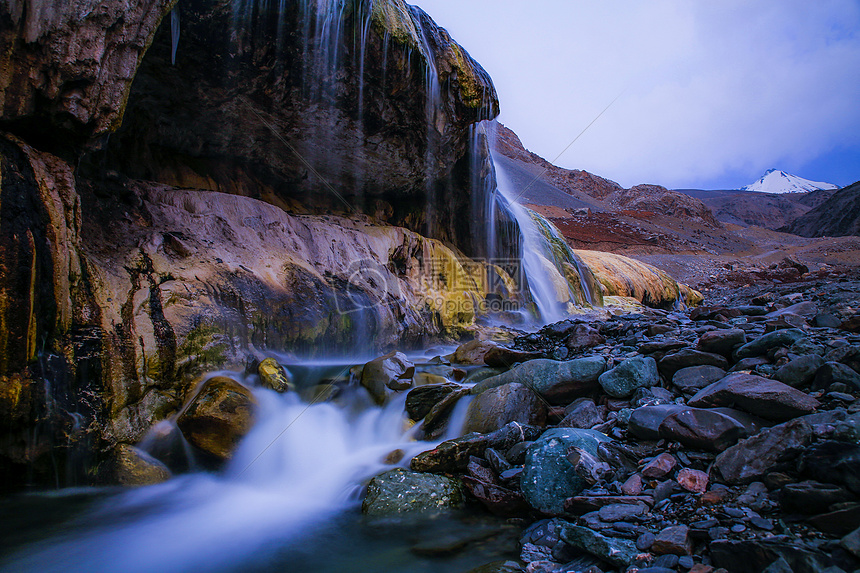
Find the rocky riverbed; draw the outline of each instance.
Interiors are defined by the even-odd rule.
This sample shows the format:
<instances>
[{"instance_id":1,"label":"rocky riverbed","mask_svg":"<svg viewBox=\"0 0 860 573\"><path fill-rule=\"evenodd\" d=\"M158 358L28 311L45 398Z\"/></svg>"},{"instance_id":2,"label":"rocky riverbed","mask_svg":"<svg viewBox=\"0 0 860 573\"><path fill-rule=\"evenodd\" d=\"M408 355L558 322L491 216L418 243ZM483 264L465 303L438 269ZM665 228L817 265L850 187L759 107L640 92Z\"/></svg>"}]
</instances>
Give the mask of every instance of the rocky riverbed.
<instances>
[{"instance_id":1,"label":"rocky riverbed","mask_svg":"<svg viewBox=\"0 0 860 573\"><path fill-rule=\"evenodd\" d=\"M506 517L521 528L519 559L489 564L472 571L583 572L776 572L853 571L860 567L860 473L860 401L860 284L855 277L836 283L824 281L751 286L741 291L718 293L706 306L675 312L650 309L593 320L570 319L517 338L507 346L475 341L462 345L454 354L438 358L440 379L406 390L408 415L431 432L458 399L471 398L464 425L469 433L414 456L408 468L395 468L371 480L362 509L371 516L472 506ZM402 363L388 373L389 382L406 377ZM468 552L468 539L456 547Z\"/></svg>"}]
</instances>

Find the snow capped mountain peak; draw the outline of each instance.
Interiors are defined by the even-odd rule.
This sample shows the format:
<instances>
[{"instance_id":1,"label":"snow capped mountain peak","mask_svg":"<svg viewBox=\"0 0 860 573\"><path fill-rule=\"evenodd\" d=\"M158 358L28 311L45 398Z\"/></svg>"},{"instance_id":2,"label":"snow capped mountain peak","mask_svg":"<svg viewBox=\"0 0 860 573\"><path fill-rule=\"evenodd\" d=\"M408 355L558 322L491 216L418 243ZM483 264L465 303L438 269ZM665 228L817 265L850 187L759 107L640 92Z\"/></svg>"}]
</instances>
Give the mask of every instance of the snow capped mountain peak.
<instances>
[{"instance_id":1,"label":"snow capped mountain peak","mask_svg":"<svg viewBox=\"0 0 860 573\"><path fill-rule=\"evenodd\" d=\"M805 193L818 190L827 189L838 189L839 187L829 183L812 181L774 169L770 169L756 182L740 189L746 191L752 191L779 194L784 193Z\"/></svg>"}]
</instances>

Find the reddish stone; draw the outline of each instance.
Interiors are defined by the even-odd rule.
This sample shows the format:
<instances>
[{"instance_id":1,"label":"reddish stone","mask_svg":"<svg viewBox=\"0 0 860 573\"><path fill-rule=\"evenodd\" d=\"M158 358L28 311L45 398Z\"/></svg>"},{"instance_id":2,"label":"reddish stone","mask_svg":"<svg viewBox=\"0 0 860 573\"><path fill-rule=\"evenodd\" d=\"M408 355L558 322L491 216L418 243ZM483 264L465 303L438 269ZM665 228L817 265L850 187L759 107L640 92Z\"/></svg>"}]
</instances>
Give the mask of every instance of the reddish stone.
<instances>
[{"instance_id":1,"label":"reddish stone","mask_svg":"<svg viewBox=\"0 0 860 573\"><path fill-rule=\"evenodd\" d=\"M729 490L725 489L716 489L705 492L699 499L699 505L704 506L710 506L722 504L729 498L730 494Z\"/></svg>"},{"instance_id":2,"label":"reddish stone","mask_svg":"<svg viewBox=\"0 0 860 573\"><path fill-rule=\"evenodd\" d=\"M671 454L663 453L655 458L645 466L641 473L644 477L658 479L662 478L671 473L677 465L677 460Z\"/></svg>"},{"instance_id":3,"label":"reddish stone","mask_svg":"<svg viewBox=\"0 0 860 573\"><path fill-rule=\"evenodd\" d=\"M622 492L626 495L638 495L642 492L643 486L643 482L642 477L638 474L634 474L624 482L621 487Z\"/></svg>"},{"instance_id":4,"label":"reddish stone","mask_svg":"<svg viewBox=\"0 0 860 573\"><path fill-rule=\"evenodd\" d=\"M671 554L684 556L691 553L692 545L690 540L688 527L683 525L666 527L659 533L651 547L651 552L658 555Z\"/></svg>"},{"instance_id":5,"label":"reddish stone","mask_svg":"<svg viewBox=\"0 0 860 573\"><path fill-rule=\"evenodd\" d=\"M709 479L707 474L701 471L688 468L684 468L679 471L677 478L677 482L686 490L693 493L704 493L707 489Z\"/></svg>"}]
</instances>

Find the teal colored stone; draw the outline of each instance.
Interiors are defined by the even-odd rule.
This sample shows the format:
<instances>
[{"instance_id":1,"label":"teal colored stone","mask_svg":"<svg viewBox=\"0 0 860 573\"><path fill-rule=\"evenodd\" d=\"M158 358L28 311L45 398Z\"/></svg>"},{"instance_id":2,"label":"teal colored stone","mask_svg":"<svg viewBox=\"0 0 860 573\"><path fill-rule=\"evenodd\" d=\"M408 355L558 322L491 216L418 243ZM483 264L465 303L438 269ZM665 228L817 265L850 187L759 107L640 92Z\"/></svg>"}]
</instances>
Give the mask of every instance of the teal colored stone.
<instances>
[{"instance_id":1,"label":"teal colored stone","mask_svg":"<svg viewBox=\"0 0 860 573\"><path fill-rule=\"evenodd\" d=\"M596 387L599 376L606 370L606 360L598 355L561 362L547 359L536 359L519 364L507 372L485 379L473 388L472 393L479 394L489 389L511 383L519 383L534 390L552 404L567 404L574 399L591 393Z\"/></svg>"},{"instance_id":2,"label":"teal colored stone","mask_svg":"<svg viewBox=\"0 0 860 573\"><path fill-rule=\"evenodd\" d=\"M617 398L624 398L630 396L636 389L657 386L660 380L656 361L651 357L636 356L622 362L614 368L600 375L598 382L606 393Z\"/></svg>"},{"instance_id":3,"label":"teal colored stone","mask_svg":"<svg viewBox=\"0 0 860 573\"><path fill-rule=\"evenodd\" d=\"M805 337L805 333L799 329L782 329L766 334L744 345L738 349L736 354L738 359L740 359L762 355L772 348L783 346L788 347Z\"/></svg>"},{"instance_id":4,"label":"teal colored stone","mask_svg":"<svg viewBox=\"0 0 860 573\"><path fill-rule=\"evenodd\" d=\"M586 483L576 472L567 458L570 448L577 447L596 457L599 443L609 441L608 437L598 431L572 428L556 428L547 431L528 448L521 480L521 488L525 498L532 507L546 514L557 515L564 513L564 500L578 494L587 487Z\"/></svg>"},{"instance_id":5,"label":"teal colored stone","mask_svg":"<svg viewBox=\"0 0 860 573\"><path fill-rule=\"evenodd\" d=\"M433 474L422 473L400 468L396 468L373 478L369 484L362 505L362 513L378 516L413 512L440 511L461 507L464 502L463 487L459 480Z\"/></svg>"}]
</instances>

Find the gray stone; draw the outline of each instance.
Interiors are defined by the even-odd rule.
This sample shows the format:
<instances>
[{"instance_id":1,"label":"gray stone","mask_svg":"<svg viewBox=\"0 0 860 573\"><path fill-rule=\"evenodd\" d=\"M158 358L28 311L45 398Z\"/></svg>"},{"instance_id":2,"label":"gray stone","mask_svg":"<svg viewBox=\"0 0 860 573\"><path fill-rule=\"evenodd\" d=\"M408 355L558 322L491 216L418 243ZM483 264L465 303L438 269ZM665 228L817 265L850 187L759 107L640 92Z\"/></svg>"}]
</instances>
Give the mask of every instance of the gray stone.
<instances>
[{"instance_id":1,"label":"gray stone","mask_svg":"<svg viewBox=\"0 0 860 573\"><path fill-rule=\"evenodd\" d=\"M484 360L487 365L493 367L506 368L518 363L524 363L536 359L542 358L542 354L538 352L531 352L518 350L499 346L488 348L484 356Z\"/></svg>"},{"instance_id":2,"label":"gray stone","mask_svg":"<svg viewBox=\"0 0 860 573\"><path fill-rule=\"evenodd\" d=\"M604 536L585 527L570 525L563 528L561 532L561 539L575 548L595 556L616 566L625 567L631 564L635 559L638 551L634 542L626 540Z\"/></svg>"},{"instance_id":3,"label":"gray stone","mask_svg":"<svg viewBox=\"0 0 860 573\"><path fill-rule=\"evenodd\" d=\"M605 392L611 396L618 398L629 397L636 388L647 388L659 384L660 379L656 361L650 357L636 356L622 362L614 368L600 375L598 381Z\"/></svg>"},{"instance_id":4,"label":"gray stone","mask_svg":"<svg viewBox=\"0 0 860 573\"><path fill-rule=\"evenodd\" d=\"M671 379L678 370L692 366L711 365L726 370L730 367L725 357L719 354L703 352L702 351L688 348L666 355L659 362L659 370L667 379Z\"/></svg>"},{"instance_id":5,"label":"gray stone","mask_svg":"<svg viewBox=\"0 0 860 573\"><path fill-rule=\"evenodd\" d=\"M813 384L813 387L817 389L828 389L832 384L839 383L845 384L854 390L860 389L860 375L850 367L839 362L826 362L815 372Z\"/></svg>"},{"instance_id":6,"label":"gray stone","mask_svg":"<svg viewBox=\"0 0 860 573\"><path fill-rule=\"evenodd\" d=\"M611 504L601 507L598 511L598 515L601 521L612 523L626 520L643 515L647 509L644 504L630 505L632 504Z\"/></svg>"},{"instance_id":7,"label":"gray stone","mask_svg":"<svg viewBox=\"0 0 860 573\"><path fill-rule=\"evenodd\" d=\"M812 321L813 325L817 327L824 328L838 328L841 324L841 320L835 316L831 314L827 313L823 313L815 316Z\"/></svg>"},{"instance_id":8,"label":"gray stone","mask_svg":"<svg viewBox=\"0 0 860 573\"><path fill-rule=\"evenodd\" d=\"M490 389L474 397L473 401L468 406L464 428L465 433L472 432L489 433L497 430L511 422L540 426L546 422L546 407L543 401L534 391L518 383L512 383Z\"/></svg>"},{"instance_id":9,"label":"gray stone","mask_svg":"<svg viewBox=\"0 0 860 573\"><path fill-rule=\"evenodd\" d=\"M781 455L790 449L799 449L809 445L814 435L814 427L801 418L767 429L752 437L742 441L721 453L714 462L714 470L726 483L733 484L749 483L763 477L777 462Z\"/></svg>"},{"instance_id":10,"label":"gray stone","mask_svg":"<svg viewBox=\"0 0 860 573\"><path fill-rule=\"evenodd\" d=\"M824 345L815 342L812 338L807 337L799 340L792 344L789 348L789 352L798 355L803 355L812 354L820 356L824 355L826 351Z\"/></svg>"},{"instance_id":11,"label":"gray stone","mask_svg":"<svg viewBox=\"0 0 860 573\"><path fill-rule=\"evenodd\" d=\"M672 379L673 386L684 393L692 394L725 377L727 372L724 369L708 365L703 365L684 368L676 371Z\"/></svg>"},{"instance_id":12,"label":"gray stone","mask_svg":"<svg viewBox=\"0 0 860 573\"><path fill-rule=\"evenodd\" d=\"M430 412L433 407L453 392L459 390L461 386L455 383L446 383L444 384L434 384L417 387L409 391L406 400L405 409L410 418L415 421L420 421Z\"/></svg>"},{"instance_id":13,"label":"gray stone","mask_svg":"<svg viewBox=\"0 0 860 573\"><path fill-rule=\"evenodd\" d=\"M584 323L580 323L575 325L565 342L566 347L572 351L580 351L584 349L593 347L605 343L606 339L594 328Z\"/></svg>"},{"instance_id":14,"label":"gray stone","mask_svg":"<svg viewBox=\"0 0 860 573\"><path fill-rule=\"evenodd\" d=\"M589 398L580 398L575 401L565 409L566 415L558 424L559 427L569 427L574 428L589 429L605 421L605 417L601 409Z\"/></svg>"},{"instance_id":15,"label":"gray stone","mask_svg":"<svg viewBox=\"0 0 860 573\"><path fill-rule=\"evenodd\" d=\"M721 413L707 409L688 408L671 414L664 419L659 428L659 435L664 438L679 442L686 447L699 450L722 451L736 444L738 440L748 436L745 427L732 418Z\"/></svg>"},{"instance_id":16,"label":"gray stone","mask_svg":"<svg viewBox=\"0 0 860 573\"><path fill-rule=\"evenodd\" d=\"M697 348L702 351L724 355L730 355L734 348L743 345L746 341L746 335L744 331L739 329L728 329L708 332L702 335L698 341Z\"/></svg>"},{"instance_id":17,"label":"gray stone","mask_svg":"<svg viewBox=\"0 0 860 573\"><path fill-rule=\"evenodd\" d=\"M635 544L638 550L643 551L649 551L656 538L654 534L649 532L645 532L638 537Z\"/></svg>"},{"instance_id":18,"label":"gray stone","mask_svg":"<svg viewBox=\"0 0 860 573\"><path fill-rule=\"evenodd\" d=\"M657 535L654 542L651 547L651 552L660 555L666 554L681 555L687 555L691 553L692 547L688 527L684 525L666 527Z\"/></svg>"},{"instance_id":19,"label":"gray stone","mask_svg":"<svg viewBox=\"0 0 860 573\"><path fill-rule=\"evenodd\" d=\"M782 329L766 334L744 345L738 349L736 355L738 359L757 356L764 354L770 349L782 346L788 347L805 336L804 332L799 329Z\"/></svg>"},{"instance_id":20,"label":"gray stone","mask_svg":"<svg viewBox=\"0 0 860 573\"><path fill-rule=\"evenodd\" d=\"M820 356L813 354L800 356L781 367L775 372L774 377L778 380L793 387L800 387L810 383L813 379L817 370L824 364L824 360Z\"/></svg>"},{"instance_id":21,"label":"gray stone","mask_svg":"<svg viewBox=\"0 0 860 573\"><path fill-rule=\"evenodd\" d=\"M576 398L590 393L596 388L599 376L604 372L606 365L605 358L594 356L563 362L545 359L535 359L518 365L505 373L485 379L473 388L472 393L479 394L491 388L514 382L519 383L536 391L552 404L566 404Z\"/></svg>"},{"instance_id":22,"label":"gray stone","mask_svg":"<svg viewBox=\"0 0 860 573\"><path fill-rule=\"evenodd\" d=\"M628 424L628 429L635 437L645 440L656 440L660 439L659 428L662 423L667 417L673 413L685 410L687 407L679 405L667 405L647 406L638 408L632 412Z\"/></svg>"},{"instance_id":23,"label":"gray stone","mask_svg":"<svg viewBox=\"0 0 860 573\"><path fill-rule=\"evenodd\" d=\"M776 380L771 380L758 376L741 373L735 373L703 389L689 399L688 404L695 407L711 407L736 405L749 412L767 419L782 421L809 413L819 406L818 401L806 394Z\"/></svg>"},{"instance_id":24,"label":"gray stone","mask_svg":"<svg viewBox=\"0 0 860 573\"><path fill-rule=\"evenodd\" d=\"M766 357L753 357L749 358L745 358L740 360L731 368L727 371L731 373L740 371L755 370L757 367L770 364L770 360Z\"/></svg>"},{"instance_id":25,"label":"gray stone","mask_svg":"<svg viewBox=\"0 0 860 573\"><path fill-rule=\"evenodd\" d=\"M843 537L840 542L840 545L856 557L860 558L860 528L858 528Z\"/></svg>"},{"instance_id":26,"label":"gray stone","mask_svg":"<svg viewBox=\"0 0 860 573\"><path fill-rule=\"evenodd\" d=\"M846 365L858 372L860 372L860 346L854 345L847 345L829 351L824 357L825 362L838 362Z\"/></svg>"},{"instance_id":27,"label":"gray stone","mask_svg":"<svg viewBox=\"0 0 860 573\"><path fill-rule=\"evenodd\" d=\"M788 569L775 569L769 573L783 573L787 571L794 573L825 573L833 562L831 554L816 550L798 543L796 539L783 540L779 539L771 540L749 539L751 540L718 540L711 543L709 547L713 565L734 573L762 573L770 566L781 559L792 566Z\"/></svg>"},{"instance_id":28,"label":"gray stone","mask_svg":"<svg viewBox=\"0 0 860 573\"><path fill-rule=\"evenodd\" d=\"M563 513L565 499L577 495L588 485L577 473L567 457L572 447L577 447L596 457L599 443L609 441L606 436L596 431L570 428L557 428L547 431L530 446L526 454L524 469L521 479L521 488L526 499L532 507L544 513L557 515Z\"/></svg>"},{"instance_id":29,"label":"gray stone","mask_svg":"<svg viewBox=\"0 0 860 573\"><path fill-rule=\"evenodd\" d=\"M361 385L366 388L374 401L378 404L383 404L387 398L387 389L400 390L408 388L412 385L411 379L415 371L414 366L402 352L392 352L375 359L365 364L362 370L360 381Z\"/></svg>"},{"instance_id":30,"label":"gray stone","mask_svg":"<svg viewBox=\"0 0 860 573\"><path fill-rule=\"evenodd\" d=\"M370 482L362 506L363 513L370 515L389 515L410 512L437 511L456 508L462 506L464 497L461 483L457 480L438 475L416 472L400 468L396 468L373 478Z\"/></svg>"},{"instance_id":31,"label":"gray stone","mask_svg":"<svg viewBox=\"0 0 860 573\"><path fill-rule=\"evenodd\" d=\"M434 448L416 455L410 463L412 469L420 472L451 473L461 471L466 468L472 456L482 456L488 447L500 450L508 450L518 443L533 440L541 434L541 428L519 424L514 422L497 431L490 434L470 433L456 439L443 442Z\"/></svg>"}]
</instances>

